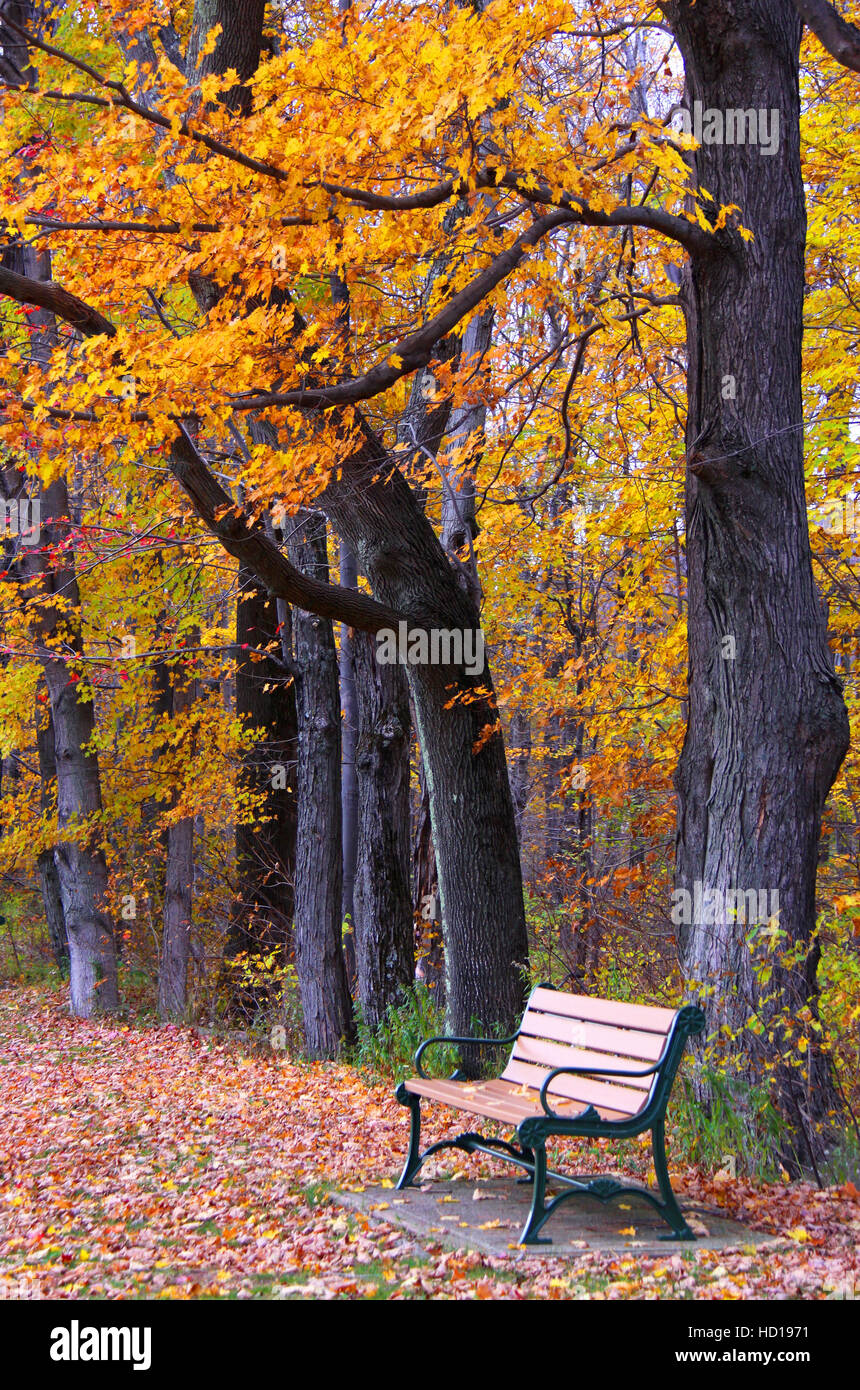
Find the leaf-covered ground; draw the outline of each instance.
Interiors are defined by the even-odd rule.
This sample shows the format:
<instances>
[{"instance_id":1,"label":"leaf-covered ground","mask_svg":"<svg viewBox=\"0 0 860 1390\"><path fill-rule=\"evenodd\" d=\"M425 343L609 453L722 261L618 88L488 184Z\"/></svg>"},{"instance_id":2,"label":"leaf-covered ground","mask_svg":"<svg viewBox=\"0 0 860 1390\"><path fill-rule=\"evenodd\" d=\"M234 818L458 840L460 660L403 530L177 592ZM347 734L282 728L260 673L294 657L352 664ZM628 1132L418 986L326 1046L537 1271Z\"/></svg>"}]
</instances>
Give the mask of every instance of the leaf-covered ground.
<instances>
[{"instance_id":1,"label":"leaf-covered ground","mask_svg":"<svg viewBox=\"0 0 860 1390\"><path fill-rule=\"evenodd\" d=\"M585 1254L572 1259L502 1260L432 1245L419 1257L402 1231L346 1214L327 1200L327 1188L389 1179L402 1161L409 1119L386 1085L373 1085L350 1066L306 1065L245 1052L234 1043L202 1038L190 1029L148 1028L70 1020L59 994L9 988L0 994L0 1290L5 1297L170 1298L232 1297L651 1298L834 1297L856 1278L860 1195L851 1184L821 1192L806 1184L767 1186L711 1178L692 1171L676 1174L677 1190L748 1224L783 1236L778 1245L644 1257ZM469 1160L470 1179L482 1170Z\"/></svg>"}]
</instances>

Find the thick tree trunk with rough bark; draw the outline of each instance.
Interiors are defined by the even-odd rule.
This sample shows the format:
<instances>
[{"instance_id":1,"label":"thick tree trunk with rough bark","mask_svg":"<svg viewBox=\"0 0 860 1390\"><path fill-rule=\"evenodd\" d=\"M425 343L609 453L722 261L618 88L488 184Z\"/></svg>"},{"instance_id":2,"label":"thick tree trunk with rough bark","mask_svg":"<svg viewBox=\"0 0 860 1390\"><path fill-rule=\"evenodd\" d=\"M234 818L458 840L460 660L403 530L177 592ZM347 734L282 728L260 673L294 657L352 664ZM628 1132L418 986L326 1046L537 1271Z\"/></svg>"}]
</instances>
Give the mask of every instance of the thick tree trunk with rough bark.
<instances>
[{"instance_id":1,"label":"thick tree trunk with rough bark","mask_svg":"<svg viewBox=\"0 0 860 1390\"><path fill-rule=\"evenodd\" d=\"M355 639L352 628L345 624L340 624L339 664L340 694L342 717L342 763L341 786L343 863L343 887L342 920L349 924L345 944L348 973L352 981L356 975L355 916L355 891L358 849L358 777L356 765L356 745L358 730L358 700L355 661ZM340 543L340 585L349 588L357 588L357 568L354 555L345 543Z\"/></svg>"},{"instance_id":2,"label":"thick tree trunk with rough bark","mask_svg":"<svg viewBox=\"0 0 860 1390\"><path fill-rule=\"evenodd\" d=\"M689 351L686 514L689 587L689 722L678 774L677 889L711 891L714 920L680 925L679 946L684 973L706 1010L710 1035L721 1035L750 1082L775 1076L779 1103L801 1156L821 1149L815 1127L825 1125L834 1097L812 1033L805 1053L796 1044L809 1025L790 1026L781 1016L814 1018L816 1001L815 880L822 807L848 745L847 714L827 643L826 618L813 581L804 493L801 361L806 216L800 163L798 61L801 24L787 0L700 0L664 6L684 56L689 100L717 110L759 108L779 113L779 147L768 155L755 143L704 143L694 156L695 179L719 204L738 204L755 240L746 242L734 231L716 235L712 252L695 255L684 291ZM726 893L738 890L779 894L775 920L750 926L725 909ZM788 948L796 963L779 963ZM776 905L769 896L765 920Z\"/></svg>"},{"instance_id":3,"label":"thick tree trunk with rough bark","mask_svg":"<svg viewBox=\"0 0 860 1390\"><path fill-rule=\"evenodd\" d=\"M234 68L241 82L227 96L227 105L246 114L250 109L250 93L244 84L253 74L258 66L266 5L264 0L196 0L186 62L186 71L190 82L197 81L210 74L221 75ZM204 56L201 52L211 31L220 27L212 52Z\"/></svg>"},{"instance_id":4,"label":"thick tree trunk with rough bark","mask_svg":"<svg viewBox=\"0 0 860 1390\"><path fill-rule=\"evenodd\" d=\"M410 715L408 685L401 665L380 665L376 659L376 643L370 635L358 632L353 638L358 710L356 761L358 799L358 849L355 891L355 930L358 988L365 1022L375 1029L390 1006L397 1004L414 981L414 940L410 866L409 774L410 770Z\"/></svg>"},{"instance_id":5,"label":"thick tree trunk with rough bark","mask_svg":"<svg viewBox=\"0 0 860 1390\"><path fill-rule=\"evenodd\" d=\"M337 655L331 621L296 610L294 617L295 660L298 673L298 825L295 904L295 955L307 1051L314 1058L335 1057L353 1036L353 1015L342 945L341 749L340 716ZM303 535L290 541L290 558L297 567L324 582L329 578L325 524L320 516L308 513L300 523Z\"/></svg>"},{"instance_id":6,"label":"thick tree trunk with rough bark","mask_svg":"<svg viewBox=\"0 0 860 1390\"><path fill-rule=\"evenodd\" d=\"M407 667L428 788L445 936L448 1021L453 1031L467 1034L476 1022L510 1028L522 1014L528 953L516 830L503 744L489 670L469 675L464 665L427 663ZM439 542L404 479L381 452L375 437L363 424L367 445L345 462L342 483L330 487L320 501L339 533L349 541L379 600L408 616L410 629L474 631L479 628L479 616L459 584Z\"/></svg>"}]
</instances>

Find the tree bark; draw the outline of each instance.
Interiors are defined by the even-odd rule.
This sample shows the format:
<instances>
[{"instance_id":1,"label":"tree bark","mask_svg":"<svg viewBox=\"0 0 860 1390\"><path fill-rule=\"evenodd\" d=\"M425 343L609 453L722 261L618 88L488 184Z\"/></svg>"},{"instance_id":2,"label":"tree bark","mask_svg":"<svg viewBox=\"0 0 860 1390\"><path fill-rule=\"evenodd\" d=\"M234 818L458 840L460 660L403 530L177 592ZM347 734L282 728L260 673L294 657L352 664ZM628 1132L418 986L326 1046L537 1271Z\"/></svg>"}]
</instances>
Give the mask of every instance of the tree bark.
<instances>
[{"instance_id":1,"label":"tree bark","mask_svg":"<svg viewBox=\"0 0 860 1390\"><path fill-rule=\"evenodd\" d=\"M433 992L436 1007L441 1010L445 1008L445 962L444 939L439 900L438 876L430 810L429 788L419 748L419 769L421 786L416 813L413 837L413 898L418 940L418 955L416 978Z\"/></svg>"},{"instance_id":2,"label":"tree bark","mask_svg":"<svg viewBox=\"0 0 860 1390\"><path fill-rule=\"evenodd\" d=\"M408 685L401 666L377 663L375 642L366 634L355 634L354 643L358 713L356 760L358 791L358 857L355 890L355 929L358 988L364 1020L372 1029L378 1026L389 1007L402 1002L404 991L412 986L415 972L413 916L410 877L410 813L409 809L410 721Z\"/></svg>"},{"instance_id":3,"label":"tree bark","mask_svg":"<svg viewBox=\"0 0 860 1390\"><path fill-rule=\"evenodd\" d=\"M340 792L341 742L337 654L330 620L296 610L294 617L295 658L298 671L298 823L295 910L295 954L307 1052L313 1058L335 1057L354 1036L353 1015L342 945L342 845ZM290 540L291 563L324 583L329 579L325 524L318 514L308 514L296 525L304 533Z\"/></svg>"},{"instance_id":4,"label":"tree bark","mask_svg":"<svg viewBox=\"0 0 860 1390\"><path fill-rule=\"evenodd\" d=\"M475 473L483 445L483 435L486 419L486 405L480 402L463 404L452 411L445 448L440 453L440 468L444 482L441 507L442 523L441 541L475 607L480 609L481 589L472 544L478 533L476 513ZM485 309L470 320L463 335L460 369L478 375L492 340L493 310ZM458 463L452 456L459 451L466 451ZM469 385L474 391L478 384L472 380Z\"/></svg>"},{"instance_id":5,"label":"tree bark","mask_svg":"<svg viewBox=\"0 0 860 1390\"><path fill-rule=\"evenodd\" d=\"M512 1027L522 1014L528 953L516 830L503 744L489 670L470 675L461 664L409 664L408 674L427 780L445 934L448 1022L455 1033L467 1033L474 1025ZM409 616L411 626L424 630L478 630L479 618L467 594L462 590L436 536L401 474L391 466L365 422L358 417L367 445L344 462L342 483L330 486L320 501L339 533L349 541L379 600Z\"/></svg>"},{"instance_id":6,"label":"tree bark","mask_svg":"<svg viewBox=\"0 0 860 1390\"><path fill-rule=\"evenodd\" d=\"M357 676L355 666L355 638L352 630L347 624L340 624L339 668L342 741L341 797L342 807L343 885L342 920L348 924L345 947L348 973L352 981L356 976L355 915L355 893L359 827L358 800L358 776L356 764L356 747L358 731L358 711ZM346 544L340 543L340 583L342 587L357 588L357 568L354 556Z\"/></svg>"},{"instance_id":7,"label":"tree bark","mask_svg":"<svg viewBox=\"0 0 860 1390\"><path fill-rule=\"evenodd\" d=\"M117 1011L119 1003L114 925L107 914L108 870L101 842L102 797L98 759L91 746L96 727L93 695L86 682L70 672L69 660L56 654L51 644L62 627L64 653L81 654L80 601L75 573L68 559L44 577L37 622L40 659L49 693L54 731L57 780L58 842L54 854L69 945L71 1010L78 1018ZM58 480L42 491L42 547L47 553L59 551L67 534L68 499L64 481ZM59 607L50 601L56 595L61 598Z\"/></svg>"},{"instance_id":8,"label":"tree bark","mask_svg":"<svg viewBox=\"0 0 860 1390\"><path fill-rule=\"evenodd\" d=\"M190 82L198 82L209 74L221 75L234 68L241 82L225 95L226 104L231 109L247 114L251 106L250 91L244 84L253 75L259 62L266 5L264 0L196 0L185 68ZM201 52L210 33L217 25L221 30L210 54L203 56Z\"/></svg>"},{"instance_id":9,"label":"tree bark","mask_svg":"<svg viewBox=\"0 0 860 1390\"><path fill-rule=\"evenodd\" d=\"M744 242L735 230L717 234L711 252L694 255L685 289L689 356L686 501L689 625L689 720L678 772L677 887L693 895L697 882L706 891L750 890L778 893L779 939L718 910L719 921L680 926L679 943L683 972L706 1009L710 1038L727 1043L748 1082L775 1076L777 1097L801 1157L821 1150L820 1132L836 1102L812 1031L805 1054L797 1048L798 1031L785 1018L814 1020L816 1008L815 876L822 808L849 742L846 712L827 642L826 619L813 581L804 493L801 364L806 219L799 143L799 19L785 0L700 0L664 6L684 56L689 99L719 110L755 106L779 112L779 147L766 156L756 144L702 144L694 156L695 182L710 191L717 205L738 204L755 240ZM784 947L796 954L796 964L781 962Z\"/></svg>"}]
</instances>

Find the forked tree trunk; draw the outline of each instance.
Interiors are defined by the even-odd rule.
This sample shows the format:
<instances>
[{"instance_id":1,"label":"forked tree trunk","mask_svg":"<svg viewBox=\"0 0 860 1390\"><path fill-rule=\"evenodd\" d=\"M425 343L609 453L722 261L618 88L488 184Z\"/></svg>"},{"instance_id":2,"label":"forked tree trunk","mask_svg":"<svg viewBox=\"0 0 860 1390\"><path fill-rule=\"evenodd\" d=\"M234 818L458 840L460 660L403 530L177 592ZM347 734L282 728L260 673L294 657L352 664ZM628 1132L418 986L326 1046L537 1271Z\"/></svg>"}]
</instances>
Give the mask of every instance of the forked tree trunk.
<instances>
[{"instance_id":1,"label":"forked tree trunk","mask_svg":"<svg viewBox=\"0 0 860 1390\"><path fill-rule=\"evenodd\" d=\"M461 664L409 664L408 674L428 788L446 947L446 993L449 1025L454 1033L467 1034L475 1025L511 1027L521 1016L525 994L528 951L516 830L504 749L489 670L470 675ZM403 478L380 453L377 441L365 427L367 447L362 455L353 454L344 467L343 483L330 487L320 501L339 533L349 541L378 599L409 617L409 626L425 630L477 630L480 618L460 585L436 537Z\"/></svg>"},{"instance_id":2,"label":"forked tree trunk","mask_svg":"<svg viewBox=\"0 0 860 1390\"><path fill-rule=\"evenodd\" d=\"M737 204L755 239L745 242L735 231L716 235L712 254L694 258L685 292L689 354L686 511L689 588L689 723L676 781L678 798L677 887L693 896L696 883L720 896L710 899L717 919L680 926L682 969L707 1012L708 1032L732 1054L747 1082L776 1078L778 1103L794 1134L794 1149L801 1157L819 1151L834 1095L810 1025L816 1010L815 879L823 804L848 746L848 721L827 643L825 615L813 580L804 494L801 361L806 216L800 159L798 59L801 25L788 0L701 0L664 6L685 59L688 99L718 110L760 108L779 113L779 148L766 155L758 144L703 144L695 156L695 179L719 204ZM750 927L725 910L726 892L741 889L778 893L777 920Z\"/></svg>"},{"instance_id":3,"label":"forked tree trunk","mask_svg":"<svg viewBox=\"0 0 860 1390\"><path fill-rule=\"evenodd\" d=\"M458 1033L468 1031L476 1020L510 1030L522 1013L528 952L516 831L501 733L486 734L498 721L489 672L474 678L453 667L410 667L410 683L427 774L447 950L449 1022ZM366 448L343 459L342 476L319 501L341 538L348 544L377 596L422 628L477 628L478 616L464 594L420 505L364 420L348 410L338 417L348 429L354 420L365 434ZM250 2L234 7L225 0L199 0L195 13L194 35L203 35L217 23L224 25L224 37L199 71L223 71L229 55L241 78L251 74L259 56L264 6ZM323 1034L349 1027L343 983ZM301 618L302 638L312 652L321 623ZM338 921L338 954L326 958L335 978L342 967ZM309 1018L322 1019L322 1003L308 996ZM447 416L447 410L422 413L428 426ZM297 887L302 891L302 848L298 848ZM234 104L246 110L245 95L237 88ZM201 282L196 291L204 308L208 292ZM297 964L300 907L296 898ZM327 878L323 892L330 894L332 882Z\"/></svg>"}]
</instances>

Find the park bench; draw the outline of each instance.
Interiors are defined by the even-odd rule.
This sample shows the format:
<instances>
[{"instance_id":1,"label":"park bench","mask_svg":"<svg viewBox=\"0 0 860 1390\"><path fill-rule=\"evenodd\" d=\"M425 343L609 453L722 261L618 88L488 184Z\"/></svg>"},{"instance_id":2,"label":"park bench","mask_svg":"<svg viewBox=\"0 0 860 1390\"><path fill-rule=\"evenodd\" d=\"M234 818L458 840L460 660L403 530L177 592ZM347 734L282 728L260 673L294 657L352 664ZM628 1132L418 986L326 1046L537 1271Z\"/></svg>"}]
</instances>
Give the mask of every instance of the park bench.
<instances>
[{"instance_id":1,"label":"park bench","mask_svg":"<svg viewBox=\"0 0 860 1390\"><path fill-rule=\"evenodd\" d=\"M665 1113L674 1077L688 1037L704 1028L704 1014L692 1005L677 1010L615 1002L571 994L543 985L533 990L517 1034L507 1040L436 1037L425 1039L414 1056L417 1075L399 1084L395 1096L411 1110L410 1145L398 1188L408 1187L427 1157L447 1147L501 1158L525 1169L532 1179L532 1204L519 1243L529 1245L552 1242L538 1233L562 1201L585 1193L605 1203L623 1195L637 1195L648 1201L672 1228L661 1239L695 1240L670 1185L665 1148ZM642 1186L629 1186L607 1176L567 1176L547 1169L545 1142L551 1137L626 1138L651 1130L652 1150L659 1197ZM433 1079L425 1073L421 1060L427 1049L442 1042L471 1048L513 1046L508 1063L498 1080L470 1080L458 1069L447 1079ZM515 1129L519 1145L471 1131L436 1143L420 1153L420 1108L422 1097ZM561 1192L547 1201L547 1178L563 1186Z\"/></svg>"}]
</instances>

